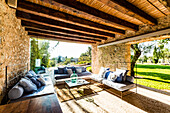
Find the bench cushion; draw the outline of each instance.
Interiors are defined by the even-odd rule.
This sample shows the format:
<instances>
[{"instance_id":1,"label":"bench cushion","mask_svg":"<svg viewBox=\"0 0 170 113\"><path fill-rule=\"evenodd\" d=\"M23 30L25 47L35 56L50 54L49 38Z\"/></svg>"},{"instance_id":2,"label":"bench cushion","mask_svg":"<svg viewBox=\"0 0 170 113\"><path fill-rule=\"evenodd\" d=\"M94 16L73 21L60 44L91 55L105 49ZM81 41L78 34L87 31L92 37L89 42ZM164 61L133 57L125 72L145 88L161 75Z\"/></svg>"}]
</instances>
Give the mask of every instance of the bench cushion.
<instances>
[{"instance_id":1,"label":"bench cushion","mask_svg":"<svg viewBox=\"0 0 170 113\"><path fill-rule=\"evenodd\" d=\"M94 73L91 77L91 79L101 83L103 79L104 78L99 77L99 75L95 74Z\"/></svg>"},{"instance_id":2,"label":"bench cushion","mask_svg":"<svg viewBox=\"0 0 170 113\"><path fill-rule=\"evenodd\" d=\"M122 83L114 82L104 79L103 81L102 79L102 83L106 85L119 91L124 91L129 89L135 86L135 84L134 83L126 82Z\"/></svg>"}]
</instances>

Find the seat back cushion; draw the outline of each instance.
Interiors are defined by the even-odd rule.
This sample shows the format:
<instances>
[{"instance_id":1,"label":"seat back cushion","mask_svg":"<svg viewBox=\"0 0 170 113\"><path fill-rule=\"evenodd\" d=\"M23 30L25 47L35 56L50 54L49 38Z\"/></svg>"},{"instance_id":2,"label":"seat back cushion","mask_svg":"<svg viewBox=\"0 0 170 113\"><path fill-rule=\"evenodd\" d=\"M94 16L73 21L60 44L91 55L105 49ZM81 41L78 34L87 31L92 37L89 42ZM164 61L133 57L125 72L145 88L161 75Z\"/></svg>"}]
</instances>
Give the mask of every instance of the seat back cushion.
<instances>
[{"instance_id":1,"label":"seat back cushion","mask_svg":"<svg viewBox=\"0 0 170 113\"><path fill-rule=\"evenodd\" d=\"M110 70L107 68L101 67L99 73L98 72L99 77L103 78L104 75L107 70Z\"/></svg>"},{"instance_id":2,"label":"seat back cushion","mask_svg":"<svg viewBox=\"0 0 170 113\"><path fill-rule=\"evenodd\" d=\"M133 83L134 81L134 77L132 76L126 76L126 81Z\"/></svg>"},{"instance_id":3,"label":"seat back cushion","mask_svg":"<svg viewBox=\"0 0 170 113\"><path fill-rule=\"evenodd\" d=\"M58 73L60 74L64 74L64 67L58 67Z\"/></svg>"},{"instance_id":4,"label":"seat back cushion","mask_svg":"<svg viewBox=\"0 0 170 113\"><path fill-rule=\"evenodd\" d=\"M82 67L75 67L76 69L76 73L82 73Z\"/></svg>"},{"instance_id":5,"label":"seat back cushion","mask_svg":"<svg viewBox=\"0 0 170 113\"><path fill-rule=\"evenodd\" d=\"M21 85L24 89L25 92L32 92L37 90L37 86L33 83L32 83L31 79L30 81L29 78L25 78L27 77L23 78L19 81L19 85Z\"/></svg>"},{"instance_id":6,"label":"seat back cushion","mask_svg":"<svg viewBox=\"0 0 170 113\"><path fill-rule=\"evenodd\" d=\"M24 91L23 87L19 86L19 84L15 85L8 93L9 100L10 99L17 99L21 97L23 95Z\"/></svg>"},{"instance_id":7,"label":"seat back cushion","mask_svg":"<svg viewBox=\"0 0 170 113\"><path fill-rule=\"evenodd\" d=\"M123 73L121 72L117 72L117 71L114 73L117 77L115 81L118 82L122 82L123 80Z\"/></svg>"},{"instance_id":8,"label":"seat back cushion","mask_svg":"<svg viewBox=\"0 0 170 113\"><path fill-rule=\"evenodd\" d=\"M117 74L114 72L110 72L109 76L108 76L107 80L113 81L114 82L117 78Z\"/></svg>"},{"instance_id":9,"label":"seat back cushion","mask_svg":"<svg viewBox=\"0 0 170 113\"><path fill-rule=\"evenodd\" d=\"M38 81L36 77L33 77L29 79L39 88L40 86L41 88L41 82Z\"/></svg>"},{"instance_id":10,"label":"seat back cushion","mask_svg":"<svg viewBox=\"0 0 170 113\"><path fill-rule=\"evenodd\" d=\"M33 70L29 70L29 71L35 78L37 75Z\"/></svg>"},{"instance_id":11,"label":"seat back cushion","mask_svg":"<svg viewBox=\"0 0 170 113\"><path fill-rule=\"evenodd\" d=\"M40 85L44 85L42 86L46 85L45 79L41 76L37 77L37 80L42 84Z\"/></svg>"},{"instance_id":12,"label":"seat back cushion","mask_svg":"<svg viewBox=\"0 0 170 113\"><path fill-rule=\"evenodd\" d=\"M28 72L24 75L29 78L35 77L29 72Z\"/></svg>"},{"instance_id":13,"label":"seat back cushion","mask_svg":"<svg viewBox=\"0 0 170 113\"><path fill-rule=\"evenodd\" d=\"M82 72L86 72L86 68L84 67L82 67Z\"/></svg>"},{"instance_id":14,"label":"seat back cushion","mask_svg":"<svg viewBox=\"0 0 170 113\"><path fill-rule=\"evenodd\" d=\"M67 73L70 75L73 74L73 73L72 69L67 69Z\"/></svg>"},{"instance_id":15,"label":"seat back cushion","mask_svg":"<svg viewBox=\"0 0 170 113\"><path fill-rule=\"evenodd\" d=\"M116 71L121 72L122 72L122 82L125 82L126 81L126 77L129 70L125 70L116 68Z\"/></svg>"},{"instance_id":16,"label":"seat back cushion","mask_svg":"<svg viewBox=\"0 0 170 113\"><path fill-rule=\"evenodd\" d=\"M103 78L106 79L107 79L109 75L109 74L112 72L107 70L104 74Z\"/></svg>"}]
</instances>

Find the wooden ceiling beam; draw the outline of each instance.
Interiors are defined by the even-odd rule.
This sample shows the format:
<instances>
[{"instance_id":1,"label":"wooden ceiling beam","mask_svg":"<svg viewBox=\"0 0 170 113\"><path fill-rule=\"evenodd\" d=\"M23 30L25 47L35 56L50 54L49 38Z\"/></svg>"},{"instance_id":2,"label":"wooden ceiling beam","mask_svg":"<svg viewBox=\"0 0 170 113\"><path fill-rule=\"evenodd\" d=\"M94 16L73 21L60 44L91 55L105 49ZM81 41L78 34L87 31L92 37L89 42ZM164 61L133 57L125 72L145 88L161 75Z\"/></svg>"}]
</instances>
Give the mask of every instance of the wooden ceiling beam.
<instances>
[{"instance_id":1,"label":"wooden ceiling beam","mask_svg":"<svg viewBox=\"0 0 170 113\"><path fill-rule=\"evenodd\" d=\"M134 5L130 3L126 0L109 0L111 1L118 5L119 5L130 11L139 16L144 19L139 19L143 22L142 20L147 20L147 24L150 23L153 25L157 24L157 22L158 24L157 19L153 18L153 17L146 13L145 12Z\"/></svg>"},{"instance_id":2,"label":"wooden ceiling beam","mask_svg":"<svg viewBox=\"0 0 170 113\"><path fill-rule=\"evenodd\" d=\"M108 40L106 39L108 38L99 36L83 33L78 32L62 29L49 26L43 25L41 23L39 24L28 21L22 20L21 22L22 26L27 27L32 27L40 29L47 30L53 32L63 33L76 35L77 36L87 37L95 39L104 40Z\"/></svg>"},{"instance_id":3,"label":"wooden ceiling beam","mask_svg":"<svg viewBox=\"0 0 170 113\"><path fill-rule=\"evenodd\" d=\"M112 15L106 13L94 8L80 2L76 0L54 0L55 2L71 7L84 12L95 16L109 21L114 23L115 25L123 27L126 29L133 30L137 31L139 28L139 26L129 22L121 19ZM45 0L41 0L44 1L45 3ZM54 5L54 2L53 3Z\"/></svg>"},{"instance_id":4,"label":"wooden ceiling beam","mask_svg":"<svg viewBox=\"0 0 170 113\"><path fill-rule=\"evenodd\" d=\"M77 43L92 44L95 44L97 42L91 41L85 41L77 39L70 39L66 37L64 37L49 35L45 34L36 32L28 32L28 35L36 37L41 37L45 39L54 39L58 41L60 41L71 42L69 41Z\"/></svg>"},{"instance_id":5,"label":"wooden ceiling beam","mask_svg":"<svg viewBox=\"0 0 170 113\"><path fill-rule=\"evenodd\" d=\"M78 37L66 34L62 34L46 31L48 30L43 30L31 28L25 28L26 31L31 32L43 33L44 34L56 36L62 37L66 37L70 39L76 39L86 41L92 41L97 42L101 42L101 40L93 39L82 37Z\"/></svg>"},{"instance_id":6,"label":"wooden ceiling beam","mask_svg":"<svg viewBox=\"0 0 170 113\"><path fill-rule=\"evenodd\" d=\"M83 27L75 25L69 24L70 23L66 23L59 21L55 20L44 17L43 17L36 15L28 13L23 12L21 11L17 11L16 14L17 17L22 20L27 19L30 21L32 20L35 21L41 22L43 23L52 25L59 28L66 29L74 31L80 31L85 32L90 34L91 33L101 36L108 37L113 37L111 38L115 37L115 34L104 32L96 30Z\"/></svg>"},{"instance_id":7,"label":"wooden ceiling beam","mask_svg":"<svg viewBox=\"0 0 170 113\"><path fill-rule=\"evenodd\" d=\"M41 5L26 1L19 1L17 6L17 10L25 12L30 13L37 15L41 15L41 16L56 20L62 21L68 23L69 23L80 26L85 27L86 27L99 30L102 31L113 33L120 34L125 34L125 31L123 30L108 26L96 23L89 20L84 19L79 17L74 16L70 14L49 8Z\"/></svg>"}]
</instances>

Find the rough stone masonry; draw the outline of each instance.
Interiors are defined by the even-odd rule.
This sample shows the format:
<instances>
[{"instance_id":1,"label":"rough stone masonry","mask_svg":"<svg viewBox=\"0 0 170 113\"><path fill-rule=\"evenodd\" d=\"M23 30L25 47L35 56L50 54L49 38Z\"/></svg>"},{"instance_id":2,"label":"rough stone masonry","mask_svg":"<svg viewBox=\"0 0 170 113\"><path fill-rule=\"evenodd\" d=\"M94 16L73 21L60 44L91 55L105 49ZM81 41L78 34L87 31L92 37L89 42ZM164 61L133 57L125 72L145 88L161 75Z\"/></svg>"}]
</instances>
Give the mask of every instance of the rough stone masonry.
<instances>
[{"instance_id":1,"label":"rough stone masonry","mask_svg":"<svg viewBox=\"0 0 170 113\"><path fill-rule=\"evenodd\" d=\"M8 6L5 2L5 0L0 0L0 103L3 96L2 91L3 93L5 82L5 66L10 65L16 64L27 63L29 62L29 42L30 44L29 37L26 32L25 29L21 26L21 22L20 20L16 18L15 14L16 10L9 7Z\"/></svg>"}]
</instances>

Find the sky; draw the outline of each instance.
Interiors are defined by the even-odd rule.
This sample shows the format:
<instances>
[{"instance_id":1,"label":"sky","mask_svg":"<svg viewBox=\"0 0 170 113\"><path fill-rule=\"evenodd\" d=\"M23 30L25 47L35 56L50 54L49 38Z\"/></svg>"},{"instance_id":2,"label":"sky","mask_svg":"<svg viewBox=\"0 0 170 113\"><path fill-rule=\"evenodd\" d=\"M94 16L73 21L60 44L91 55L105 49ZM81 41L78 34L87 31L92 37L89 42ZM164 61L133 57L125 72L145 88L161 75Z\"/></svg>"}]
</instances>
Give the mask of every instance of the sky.
<instances>
[{"instance_id":1,"label":"sky","mask_svg":"<svg viewBox=\"0 0 170 113\"><path fill-rule=\"evenodd\" d=\"M59 45L51 52L51 56L50 58L58 57L59 55L65 57L66 55L69 59L71 57L78 58L79 58L80 55L88 50L88 47L91 47L91 45L83 44L71 43L63 42L59 42ZM56 45L57 41L50 41L50 47L54 47Z\"/></svg>"}]
</instances>

